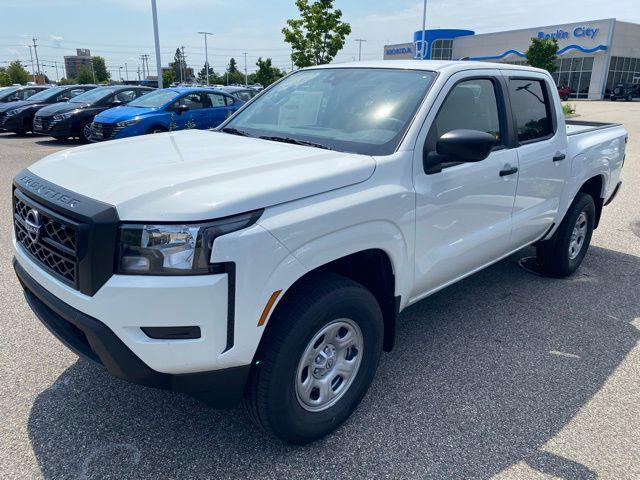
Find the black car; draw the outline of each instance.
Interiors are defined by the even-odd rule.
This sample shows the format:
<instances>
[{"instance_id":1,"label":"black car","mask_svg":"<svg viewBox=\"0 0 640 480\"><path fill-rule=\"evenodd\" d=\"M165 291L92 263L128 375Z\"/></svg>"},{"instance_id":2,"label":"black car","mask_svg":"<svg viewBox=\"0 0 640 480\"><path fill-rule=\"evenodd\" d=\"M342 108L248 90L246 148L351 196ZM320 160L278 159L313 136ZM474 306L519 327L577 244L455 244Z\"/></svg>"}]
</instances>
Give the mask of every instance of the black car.
<instances>
[{"instance_id":1,"label":"black car","mask_svg":"<svg viewBox=\"0 0 640 480\"><path fill-rule=\"evenodd\" d=\"M257 90L252 88L235 86L226 86L219 89L245 102L250 100L260 92Z\"/></svg>"},{"instance_id":2,"label":"black car","mask_svg":"<svg viewBox=\"0 0 640 480\"><path fill-rule=\"evenodd\" d=\"M25 100L37 93L48 88L48 86L11 86L0 89L0 103L6 103L16 101Z\"/></svg>"},{"instance_id":3,"label":"black car","mask_svg":"<svg viewBox=\"0 0 640 480\"><path fill-rule=\"evenodd\" d=\"M131 101L153 90L149 87L129 86L107 86L88 91L66 102L53 104L42 108L36 113L33 123L33 132L37 134L48 135L60 140L72 137L77 137L84 142L90 141L91 133L91 124L95 115L107 109L126 104Z\"/></svg>"},{"instance_id":4,"label":"black car","mask_svg":"<svg viewBox=\"0 0 640 480\"><path fill-rule=\"evenodd\" d=\"M10 102L0 105L0 130L10 131L19 134L23 134L33 129L33 119L37 111L41 108L52 103L65 102L89 90L96 88L96 85L76 85L72 86L60 86L54 87L38 92L26 100Z\"/></svg>"},{"instance_id":5,"label":"black car","mask_svg":"<svg viewBox=\"0 0 640 480\"><path fill-rule=\"evenodd\" d=\"M613 89L610 95L610 100L615 101L618 99L624 99L627 101L632 101L636 97L640 97L640 84L621 84L616 85Z\"/></svg>"}]
</instances>

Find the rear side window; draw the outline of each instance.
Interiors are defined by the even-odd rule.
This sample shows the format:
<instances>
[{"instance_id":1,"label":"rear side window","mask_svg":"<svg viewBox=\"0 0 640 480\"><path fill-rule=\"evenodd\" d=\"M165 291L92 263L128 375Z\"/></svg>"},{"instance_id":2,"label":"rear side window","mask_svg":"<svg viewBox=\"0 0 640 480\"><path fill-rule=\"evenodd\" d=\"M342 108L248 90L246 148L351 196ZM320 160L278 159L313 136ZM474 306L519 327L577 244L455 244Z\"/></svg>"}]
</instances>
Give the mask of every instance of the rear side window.
<instances>
[{"instance_id":1,"label":"rear side window","mask_svg":"<svg viewBox=\"0 0 640 480\"><path fill-rule=\"evenodd\" d=\"M512 106L512 110L515 117L518 141L523 142L533 141L547 137L553 134L553 127L550 102L548 93L544 82L540 80L530 79L514 79L509 81L509 92Z\"/></svg>"},{"instance_id":2,"label":"rear side window","mask_svg":"<svg viewBox=\"0 0 640 480\"><path fill-rule=\"evenodd\" d=\"M476 130L492 134L496 137L497 144L501 143L499 114L496 94L493 82L488 79L473 79L457 83L450 92L441 107L428 133L427 140L428 151L435 151L438 139L444 134L457 129L467 129Z\"/></svg>"},{"instance_id":3,"label":"rear side window","mask_svg":"<svg viewBox=\"0 0 640 480\"><path fill-rule=\"evenodd\" d=\"M226 105L225 97L222 95L213 93L209 93L207 94L211 103L211 107L222 107Z\"/></svg>"}]
</instances>

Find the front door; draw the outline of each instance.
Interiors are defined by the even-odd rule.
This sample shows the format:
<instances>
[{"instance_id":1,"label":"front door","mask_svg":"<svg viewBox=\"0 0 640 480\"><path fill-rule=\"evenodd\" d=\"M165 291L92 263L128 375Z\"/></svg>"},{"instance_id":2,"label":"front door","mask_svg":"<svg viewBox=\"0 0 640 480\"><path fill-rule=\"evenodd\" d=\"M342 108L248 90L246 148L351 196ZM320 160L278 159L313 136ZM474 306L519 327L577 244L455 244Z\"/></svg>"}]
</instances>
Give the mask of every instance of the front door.
<instances>
[{"instance_id":1,"label":"front door","mask_svg":"<svg viewBox=\"0 0 640 480\"><path fill-rule=\"evenodd\" d=\"M488 70L479 77L470 78L464 72L451 77L436 100L417 142L414 157L414 182L416 193L415 289L412 296L414 300L445 286L461 277L486 265L508 253L510 247L511 217L518 178L518 161L516 151L508 145L508 116L504 103L504 85L499 71ZM444 164L441 172L425 174L422 160L424 154L435 151L437 140L444 134L455 129L473 129L493 134L496 138L496 146L486 159L475 163L458 163Z\"/></svg>"}]
</instances>

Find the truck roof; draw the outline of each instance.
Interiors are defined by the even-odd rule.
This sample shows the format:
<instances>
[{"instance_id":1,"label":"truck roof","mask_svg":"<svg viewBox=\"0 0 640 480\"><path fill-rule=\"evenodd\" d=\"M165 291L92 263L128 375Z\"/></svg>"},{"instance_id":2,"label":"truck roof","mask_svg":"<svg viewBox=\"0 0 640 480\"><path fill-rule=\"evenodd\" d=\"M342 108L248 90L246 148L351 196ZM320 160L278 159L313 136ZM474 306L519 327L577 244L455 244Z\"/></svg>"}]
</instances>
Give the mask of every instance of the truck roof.
<instances>
[{"instance_id":1,"label":"truck roof","mask_svg":"<svg viewBox=\"0 0 640 480\"><path fill-rule=\"evenodd\" d=\"M548 73L544 70L529 66L513 65L512 64L474 61L468 61L414 60L380 60L378 61L367 61L340 63L336 63L311 67L307 69L326 68L374 68L397 69L436 71L447 71L452 72L473 69L493 69L529 71L533 71L543 73Z\"/></svg>"}]
</instances>

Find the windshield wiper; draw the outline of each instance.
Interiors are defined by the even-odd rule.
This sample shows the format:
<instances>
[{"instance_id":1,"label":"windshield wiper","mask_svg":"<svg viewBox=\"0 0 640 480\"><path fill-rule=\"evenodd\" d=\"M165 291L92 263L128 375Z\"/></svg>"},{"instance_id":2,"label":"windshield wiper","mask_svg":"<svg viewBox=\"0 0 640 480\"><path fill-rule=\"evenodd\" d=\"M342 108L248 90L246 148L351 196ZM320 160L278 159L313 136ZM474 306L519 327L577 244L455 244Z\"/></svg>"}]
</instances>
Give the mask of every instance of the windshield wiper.
<instances>
[{"instance_id":1,"label":"windshield wiper","mask_svg":"<svg viewBox=\"0 0 640 480\"><path fill-rule=\"evenodd\" d=\"M225 127L221 129L221 131L227 133L242 136L252 136L247 132L231 127Z\"/></svg>"},{"instance_id":2,"label":"windshield wiper","mask_svg":"<svg viewBox=\"0 0 640 480\"><path fill-rule=\"evenodd\" d=\"M299 145L309 146L317 148L326 149L330 150L331 148L325 145L309 141L296 139L291 137L269 136L261 136L257 138L274 141Z\"/></svg>"}]
</instances>

